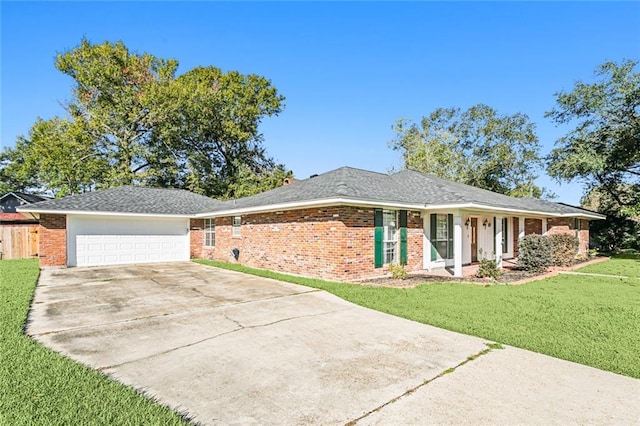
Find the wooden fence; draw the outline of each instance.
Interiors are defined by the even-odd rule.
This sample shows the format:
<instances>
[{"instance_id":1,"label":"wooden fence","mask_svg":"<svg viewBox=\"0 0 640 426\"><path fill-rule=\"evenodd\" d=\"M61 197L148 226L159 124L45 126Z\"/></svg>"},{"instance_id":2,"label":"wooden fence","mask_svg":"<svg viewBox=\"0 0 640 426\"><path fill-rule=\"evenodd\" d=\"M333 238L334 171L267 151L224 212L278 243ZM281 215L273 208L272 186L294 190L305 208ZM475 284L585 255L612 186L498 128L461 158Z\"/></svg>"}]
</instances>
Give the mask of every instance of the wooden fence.
<instances>
[{"instance_id":1,"label":"wooden fence","mask_svg":"<svg viewBox=\"0 0 640 426\"><path fill-rule=\"evenodd\" d=\"M38 225L0 225L0 259L16 259L38 257Z\"/></svg>"}]
</instances>

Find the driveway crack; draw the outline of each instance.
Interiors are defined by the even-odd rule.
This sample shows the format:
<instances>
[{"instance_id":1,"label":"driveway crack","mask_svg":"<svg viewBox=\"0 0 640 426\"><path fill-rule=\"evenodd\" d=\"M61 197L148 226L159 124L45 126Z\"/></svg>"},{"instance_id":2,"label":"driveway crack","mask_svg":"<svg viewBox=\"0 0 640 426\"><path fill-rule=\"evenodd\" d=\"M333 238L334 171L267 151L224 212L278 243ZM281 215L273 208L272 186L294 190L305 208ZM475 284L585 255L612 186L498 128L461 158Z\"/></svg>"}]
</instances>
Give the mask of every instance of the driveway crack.
<instances>
[{"instance_id":1,"label":"driveway crack","mask_svg":"<svg viewBox=\"0 0 640 426\"><path fill-rule=\"evenodd\" d=\"M107 366L98 367L97 370L103 371L119 367L124 365L167 354L181 349L190 347L208 341L216 339L220 337L235 333L240 331L266 327L280 323L303 318L321 316L335 313L347 310L352 308L348 308L346 309L336 310L313 314L295 316L281 319L267 323L248 326L244 326L238 321L225 315L225 319L226 319L236 324L239 327L231 330L212 336L193 342L143 357L133 360Z\"/></svg>"},{"instance_id":2,"label":"driveway crack","mask_svg":"<svg viewBox=\"0 0 640 426\"><path fill-rule=\"evenodd\" d=\"M485 355L495 349L503 349L504 347L498 343L486 343L487 348L479 352L468 357L463 361L452 367L446 369L434 377L426 380L416 386L409 389L402 394L388 401L369 411L357 418L345 423L345 426L354 426L361 420L379 411L385 407L396 402L402 398L414 393L419 389L427 385L444 376L455 372L456 369Z\"/></svg>"},{"instance_id":3,"label":"driveway crack","mask_svg":"<svg viewBox=\"0 0 640 426\"><path fill-rule=\"evenodd\" d=\"M103 327L106 325L121 324L147 319L159 318L167 316L178 315L188 313L207 311L213 311L226 308L232 306L255 303L289 297L299 296L322 291L322 290L317 289L307 291L262 298L260 299L235 302L212 307L208 306L203 308L184 311L175 311L158 314L142 316L117 320L107 323L103 323L79 326L47 331L36 333L26 333L27 336L32 337L41 336L79 330ZM200 294L205 297L214 298L210 296L207 296L196 290Z\"/></svg>"}]
</instances>

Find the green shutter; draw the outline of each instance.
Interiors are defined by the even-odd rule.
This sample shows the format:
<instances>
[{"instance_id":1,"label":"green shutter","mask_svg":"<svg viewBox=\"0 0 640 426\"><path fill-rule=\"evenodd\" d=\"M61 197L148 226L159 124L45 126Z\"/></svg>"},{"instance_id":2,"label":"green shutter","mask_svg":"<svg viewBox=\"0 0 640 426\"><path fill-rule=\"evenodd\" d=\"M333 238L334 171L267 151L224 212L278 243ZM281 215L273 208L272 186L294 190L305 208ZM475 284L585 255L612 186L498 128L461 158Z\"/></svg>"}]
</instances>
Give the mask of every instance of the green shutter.
<instances>
[{"instance_id":1,"label":"green shutter","mask_svg":"<svg viewBox=\"0 0 640 426\"><path fill-rule=\"evenodd\" d=\"M374 218L374 225L375 229L374 232L374 264L375 268L383 267L383 215L381 209L375 209Z\"/></svg>"},{"instance_id":2,"label":"green shutter","mask_svg":"<svg viewBox=\"0 0 640 426\"><path fill-rule=\"evenodd\" d=\"M407 210L400 210L399 215L400 239L400 265L406 265L407 263Z\"/></svg>"},{"instance_id":3,"label":"green shutter","mask_svg":"<svg viewBox=\"0 0 640 426\"><path fill-rule=\"evenodd\" d=\"M435 214L431 214L430 217L430 235L429 235L431 246L431 261L436 261L437 259L437 253L434 240L435 240L436 234L436 227L437 215Z\"/></svg>"},{"instance_id":4,"label":"green shutter","mask_svg":"<svg viewBox=\"0 0 640 426\"><path fill-rule=\"evenodd\" d=\"M447 233L448 237L447 254L447 258L449 259L453 259L454 257L454 251L453 242L454 238L453 233L454 233L453 226L453 214L448 214L447 217L448 222L447 223Z\"/></svg>"}]
</instances>

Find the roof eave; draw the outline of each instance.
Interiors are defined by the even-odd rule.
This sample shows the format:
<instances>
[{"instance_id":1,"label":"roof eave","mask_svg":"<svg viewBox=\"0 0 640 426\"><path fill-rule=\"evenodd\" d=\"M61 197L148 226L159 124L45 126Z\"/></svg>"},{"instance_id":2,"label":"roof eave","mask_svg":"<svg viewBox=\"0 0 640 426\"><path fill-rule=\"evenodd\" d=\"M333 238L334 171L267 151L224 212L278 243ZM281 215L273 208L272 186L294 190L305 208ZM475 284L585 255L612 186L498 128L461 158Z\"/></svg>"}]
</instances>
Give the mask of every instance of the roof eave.
<instances>
[{"instance_id":1,"label":"roof eave","mask_svg":"<svg viewBox=\"0 0 640 426\"><path fill-rule=\"evenodd\" d=\"M592 219L605 219L606 216L594 213L562 213L527 210L511 208L499 207L474 203L432 204L421 204L374 200L348 198L340 197L334 198L302 201L241 208L234 208L207 212L196 214L195 217L217 217L291 210L303 208L311 208L324 207L336 205L347 205L359 207L387 207L399 209L414 210L424 211L425 210L464 210L464 209L496 212L515 213L525 215L530 215L548 217L578 217Z\"/></svg>"},{"instance_id":2,"label":"roof eave","mask_svg":"<svg viewBox=\"0 0 640 426\"><path fill-rule=\"evenodd\" d=\"M530 210L514 208L493 206L476 203L456 203L458 204L439 205L437 204L425 205L425 210L452 210L459 209L474 210L498 212L515 213L526 215L530 215L548 217L575 217L593 219L606 219L606 216L596 213L583 212L577 213L562 213L537 210Z\"/></svg>"},{"instance_id":3,"label":"roof eave","mask_svg":"<svg viewBox=\"0 0 640 426\"><path fill-rule=\"evenodd\" d=\"M312 208L325 207L339 205L346 205L360 207L390 207L411 210L424 210L424 204L419 204L395 202L388 202L375 200L357 199L338 197L334 198L329 198L296 202L274 204L259 206L240 208L236 208L200 213L195 217L216 217L229 216L241 214L248 214L278 211L293 210L303 208Z\"/></svg>"},{"instance_id":4,"label":"roof eave","mask_svg":"<svg viewBox=\"0 0 640 426\"><path fill-rule=\"evenodd\" d=\"M433 204L421 204L374 200L340 197L314 200L298 201L289 203L269 204L261 206L230 208L196 214L195 217L217 217L269 212L333 206L338 205L342 206L346 205L360 207L387 207L410 210L476 210L497 212L514 213L530 216L561 217L579 217L591 219L606 219L603 215L595 213L560 213L518 209L505 207L499 207L475 203Z\"/></svg>"},{"instance_id":5,"label":"roof eave","mask_svg":"<svg viewBox=\"0 0 640 426\"><path fill-rule=\"evenodd\" d=\"M133 216L151 217L162 218L193 218L194 214L171 214L149 213L123 212L93 211L69 210L58 210L36 209L31 209L27 207L23 208L19 207L15 210L21 213L28 213L40 215L43 214L77 215L120 216L118 217Z\"/></svg>"}]
</instances>

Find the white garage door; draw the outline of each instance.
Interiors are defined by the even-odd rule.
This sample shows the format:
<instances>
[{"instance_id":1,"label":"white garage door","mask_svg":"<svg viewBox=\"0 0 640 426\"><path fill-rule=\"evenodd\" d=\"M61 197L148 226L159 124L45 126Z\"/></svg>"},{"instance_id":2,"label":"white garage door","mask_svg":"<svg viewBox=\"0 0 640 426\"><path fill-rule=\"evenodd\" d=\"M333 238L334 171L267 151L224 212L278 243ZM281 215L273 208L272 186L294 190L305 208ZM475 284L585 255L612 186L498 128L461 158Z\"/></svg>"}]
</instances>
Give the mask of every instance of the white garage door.
<instances>
[{"instance_id":1,"label":"white garage door","mask_svg":"<svg viewBox=\"0 0 640 426\"><path fill-rule=\"evenodd\" d=\"M69 266L90 266L177 261L184 261L189 260L189 219L162 219L146 217L82 216L69 215L67 226L67 262Z\"/></svg>"}]
</instances>

